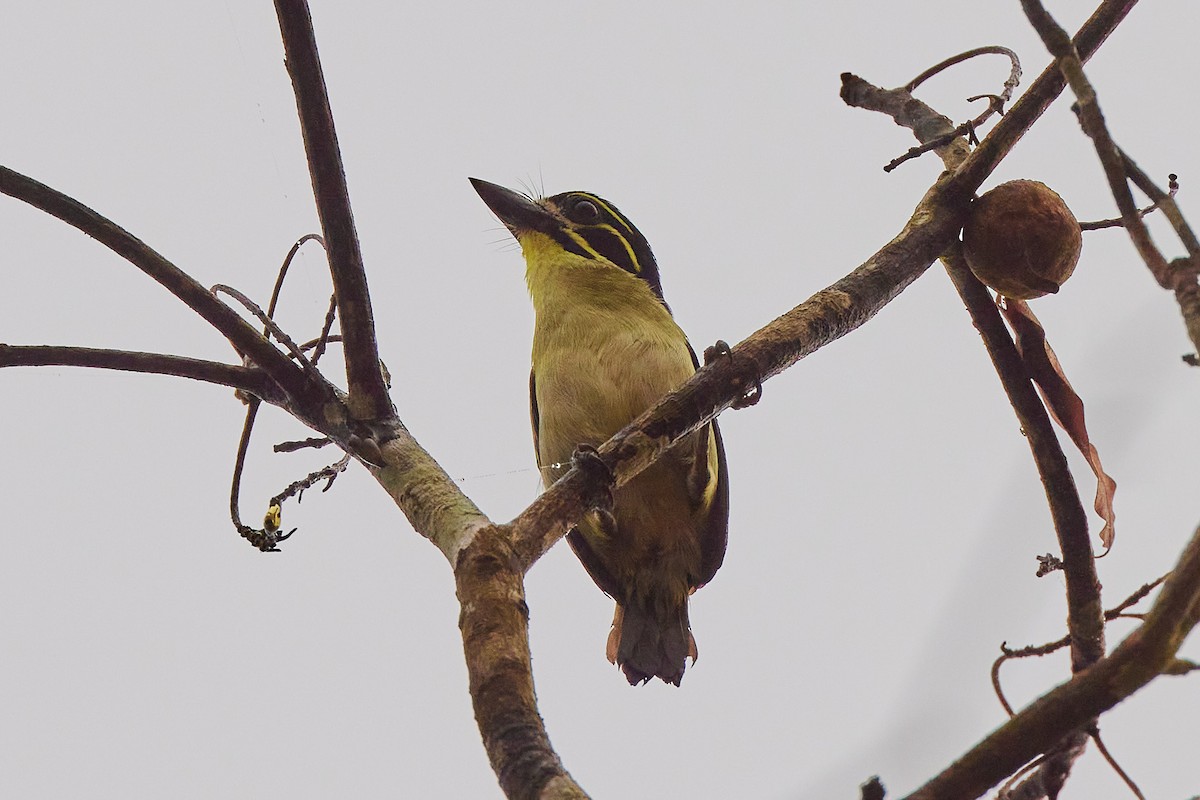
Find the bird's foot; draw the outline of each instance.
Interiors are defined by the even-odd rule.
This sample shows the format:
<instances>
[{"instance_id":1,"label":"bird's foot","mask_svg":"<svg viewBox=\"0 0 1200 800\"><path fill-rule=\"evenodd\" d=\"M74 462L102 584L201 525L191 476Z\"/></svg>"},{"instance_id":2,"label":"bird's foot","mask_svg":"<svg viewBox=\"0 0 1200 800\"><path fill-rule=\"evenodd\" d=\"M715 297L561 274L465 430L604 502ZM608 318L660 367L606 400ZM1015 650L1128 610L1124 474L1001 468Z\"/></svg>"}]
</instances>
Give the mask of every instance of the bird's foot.
<instances>
[{"instance_id":1,"label":"bird's foot","mask_svg":"<svg viewBox=\"0 0 1200 800\"><path fill-rule=\"evenodd\" d=\"M713 345L706 347L703 353L704 359L704 363L706 366L714 362L717 358L732 357L732 351L730 345L723 340L717 340Z\"/></svg>"},{"instance_id":2,"label":"bird's foot","mask_svg":"<svg viewBox=\"0 0 1200 800\"><path fill-rule=\"evenodd\" d=\"M615 483L615 476L594 445L580 443L572 455L572 465L588 476L588 487L590 491L589 503L601 519L601 525L607 519L615 527L611 512L613 501L612 489Z\"/></svg>"},{"instance_id":3,"label":"bird's foot","mask_svg":"<svg viewBox=\"0 0 1200 800\"><path fill-rule=\"evenodd\" d=\"M755 405L762 399L762 383L761 378L757 377L761 372L751 357L750 362L755 365L753 384L745 391L743 395L729 405L732 409L738 410ZM704 362L706 366L721 358L734 359L734 354L729 344L723 340L718 340L711 346L704 349Z\"/></svg>"}]
</instances>

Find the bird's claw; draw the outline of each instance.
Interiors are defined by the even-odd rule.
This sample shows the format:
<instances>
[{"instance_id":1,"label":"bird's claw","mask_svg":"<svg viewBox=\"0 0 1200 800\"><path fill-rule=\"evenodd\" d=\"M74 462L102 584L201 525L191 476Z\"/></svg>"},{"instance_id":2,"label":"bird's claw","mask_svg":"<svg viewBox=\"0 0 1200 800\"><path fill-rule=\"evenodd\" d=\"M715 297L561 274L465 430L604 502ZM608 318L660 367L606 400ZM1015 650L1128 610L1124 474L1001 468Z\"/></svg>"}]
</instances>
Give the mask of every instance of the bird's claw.
<instances>
[{"instance_id":1,"label":"bird's claw","mask_svg":"<svg viewBox=\"0 0 1200 800\"><path fill-rule=\"evenodd\" d=\"M731 403L730 407L735 410L743 409L757 404L761 399L763 391L761 379L756 377L753 386L740 397ZM723 340L718 340L711 346L704 349L704 362L706 366L712 363L719 358L728 358L732 359L734 355L729 344ZM754 363L752 358L750 363ZM756 369L756 374L760 371Z\"/></svg>"},{"instance_id":2,"label":"bird's claw","mask_svg":"<svg viewBox=\"0 0 1200 800\"><path fill-rule=\"evenodd\" d=\"M723 340L717 340L713 345L706 347L703 353L704 359L704 363L706 366L714 362L717 358L724 357L732 357L732 352L729 344Z\"/></svg>"},{"instance_id":3,"label":"bird's claw","mask_svg":"<svg viewBox=\"0 0 1200 800\"><path fill-rule=\"evenodd\" d=\"M755 405L761 400L763 391L761 380L756 379L753 386L744 394L730 405L733 410L740 410Z\"/></svg>"},{"instance_id":4,"label":"bird's claw","mask_svg":"<svg viewBox=\"0 0 1200 800\"><path fill-rule=\"evenodd\" d=\"M591 504L596 510L601 511L611 517L610 509L613 503L612 489L615 482L615 477L612 471L601 456L594 445L580 443L572 455L572 465L589 476L589 486L595 488L595 496L591 498Z\"/></svg>"}]
</instances>

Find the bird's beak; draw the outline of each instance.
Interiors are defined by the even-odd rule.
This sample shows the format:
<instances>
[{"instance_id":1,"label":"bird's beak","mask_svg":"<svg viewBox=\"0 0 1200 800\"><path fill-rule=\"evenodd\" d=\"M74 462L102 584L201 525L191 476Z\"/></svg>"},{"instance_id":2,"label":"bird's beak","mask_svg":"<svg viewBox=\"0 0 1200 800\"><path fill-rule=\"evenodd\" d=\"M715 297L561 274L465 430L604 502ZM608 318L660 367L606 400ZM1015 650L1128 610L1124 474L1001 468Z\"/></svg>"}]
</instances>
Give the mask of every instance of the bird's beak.
<instances>
[{"instance_id":1,"label":"bird's beak","mask_svg":"<svg viewBox=\"0 0 1200 800\"><path fill-rule=\"evenodd\" d=\"M522 231L535 231L548 232L558 227L559 223L547 209L523 195L498 185L476 178L469 178L472 185L483 200L500 221L504 223L515 236Z\"/></svg>"}]
</instances>

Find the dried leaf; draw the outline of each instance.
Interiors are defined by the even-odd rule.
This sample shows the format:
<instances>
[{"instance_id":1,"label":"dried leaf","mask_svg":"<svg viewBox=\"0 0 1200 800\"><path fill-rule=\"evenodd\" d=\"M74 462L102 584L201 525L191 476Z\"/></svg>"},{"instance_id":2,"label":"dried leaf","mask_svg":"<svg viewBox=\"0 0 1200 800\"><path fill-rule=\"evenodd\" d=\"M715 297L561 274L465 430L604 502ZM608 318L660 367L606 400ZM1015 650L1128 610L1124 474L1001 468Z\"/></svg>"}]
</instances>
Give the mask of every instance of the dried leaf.
<instances>
[{"instance_id":1,"label":"dried leaf","mask_svg":"<svg viewBox=\"0 0 1200 800\"><path fill-rule=\"evenodd\" d=\"M1103 469L1098 451L1091 442L1086 429L1083 402L1071 386L1054 352L1047 341L1044 329L1025 301L998 297L998 305L1015 334L1015 344L1053 419L1069 436L1088 462L1097 478L1097 488L1094 509L1106 521L1098 536L1106 550L1111 548L1115 535L1115 515L1113 504L1116 482Z\"/></svg>"}]
</instances>

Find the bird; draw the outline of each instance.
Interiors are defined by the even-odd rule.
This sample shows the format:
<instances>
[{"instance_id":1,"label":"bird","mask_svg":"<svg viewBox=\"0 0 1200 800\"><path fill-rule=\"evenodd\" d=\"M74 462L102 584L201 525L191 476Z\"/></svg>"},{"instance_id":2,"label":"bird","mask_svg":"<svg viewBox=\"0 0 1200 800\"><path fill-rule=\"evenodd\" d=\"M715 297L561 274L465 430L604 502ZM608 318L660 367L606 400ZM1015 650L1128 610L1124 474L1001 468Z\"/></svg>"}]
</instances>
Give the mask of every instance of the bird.
<instances>
[{"instance_id":1,"label":"bird","mask_svg":"<svg viewBox=\"0 0 1200 800\"><path fill-rule=\"evenodd\" d=\"M700 368L696 355L664 299L657 263L645 236L610 202L590 192L572 191L537 199L473 177L473 189L518 241L526 264L526 280L535 313L529 391L535 455L546 488L569 470L573 454L598 447ZM698 653L688 616L688 597L711 580L724 561L728 531L729 503L728 469L721 434L715 419L675 443L659 460L612 492L611 508L591 509L566 536L571 548L598 587L617 602L605 654L634 686L656 678L679 687L689 658L695 663Z\"/></svg>"}]
</instances>

